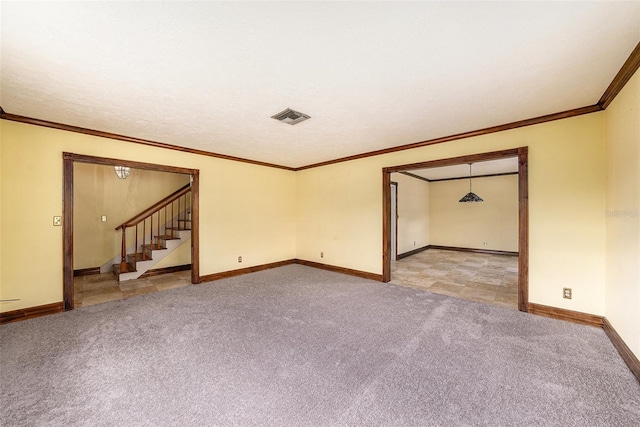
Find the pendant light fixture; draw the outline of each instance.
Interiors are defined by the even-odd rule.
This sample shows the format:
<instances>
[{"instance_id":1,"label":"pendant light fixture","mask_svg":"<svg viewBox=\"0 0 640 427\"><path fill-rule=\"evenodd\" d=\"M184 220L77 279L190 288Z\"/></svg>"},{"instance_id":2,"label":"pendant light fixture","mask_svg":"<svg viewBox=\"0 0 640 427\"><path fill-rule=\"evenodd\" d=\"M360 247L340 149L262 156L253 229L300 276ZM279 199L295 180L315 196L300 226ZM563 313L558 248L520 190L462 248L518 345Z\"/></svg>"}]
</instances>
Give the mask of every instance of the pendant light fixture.
<instances>
[{"instance_id":1,"label":"pendant light fixture","mask_svg":"<svg viewBox=\"0 0 640 427\"><path fill-rule=\"evenodd\" d=\"M115 166L114 169L117 176L121 179L125 179L129 176L130 172L130 168L125 166Z\"/></svg>"},{"instance_id":2,"label":"pendant light fixture","mask_svg":"<svg viewBox=\"0 0 640 427\"><path fill-rule=\"evenodd\" d=\"M472 173L471 171L472 163L469 163L469 170L470 168L469 177L469 193L467 193L464 197L459 200L459 202L484 202L482 201L484 200L474 193L472 191L471 181Z\"/></svg>"}]
</instances>

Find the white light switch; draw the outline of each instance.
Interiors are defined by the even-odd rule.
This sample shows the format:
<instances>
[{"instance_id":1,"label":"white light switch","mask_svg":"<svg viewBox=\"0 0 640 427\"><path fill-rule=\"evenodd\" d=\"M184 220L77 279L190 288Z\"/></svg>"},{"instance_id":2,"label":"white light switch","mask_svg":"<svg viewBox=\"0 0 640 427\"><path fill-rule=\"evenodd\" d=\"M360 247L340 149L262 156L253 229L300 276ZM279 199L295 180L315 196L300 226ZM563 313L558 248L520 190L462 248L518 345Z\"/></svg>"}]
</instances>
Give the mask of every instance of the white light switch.
<instances>
[{"instance_id":1,"label":"white light switch","mask_svg":"<svg viewBox=\"0 0 640 427\"><path fill-rule=\"evenodd\" d=\"M108 221L107 220L107 216L106 215L102 215L101 217L101 221L104 222Z\"/></svg>"},{"instance_id":2,"label":"white light switch","mask_svg":"<svg viewBox=\"0 0 640 427\"><path fill-rule=\"evenodd\" d=\"M62 217L60 216L54 216L53 219L53 225L56 226L61 226L62 224Z\"/></svg>"}]
</instances>

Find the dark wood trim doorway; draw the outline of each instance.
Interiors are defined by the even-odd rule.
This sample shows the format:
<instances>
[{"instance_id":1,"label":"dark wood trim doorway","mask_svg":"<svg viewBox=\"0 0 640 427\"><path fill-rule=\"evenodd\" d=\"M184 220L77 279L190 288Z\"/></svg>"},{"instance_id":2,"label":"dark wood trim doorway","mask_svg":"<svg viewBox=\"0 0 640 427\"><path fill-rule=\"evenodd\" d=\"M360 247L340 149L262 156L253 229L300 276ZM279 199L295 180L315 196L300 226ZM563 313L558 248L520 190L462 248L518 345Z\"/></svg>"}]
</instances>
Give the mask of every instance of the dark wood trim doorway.
<instances>
[{"instance_id":1,"label":"dark wood trim doorway","mask_svg":"<svg viewBox=\"0 0 640 427\"><path fill-rule=\"evenodd\" d=\"M395 210L394 214L396 219L395 222L395 228L394 232L396 237L395 239L394 252L397 260L398 254L398 242L397 238L398 234L398 193L399 187L397 182L392 181L391 180L390 185L395 186L396 201L395 202Z\"/></svg>"},{"instance_id":2,"label":"dark wood trim doorway","mask_svg":"<svg viewBox=\"0 0 640 427\"><path fill-rule=\"evenodd\" d=\"M74 214L73 210L74 200L74 163L78 162L112 166L119 165L137 169L186 174L191 175L192 179L192 196L191 205L192 213L191 248L191 282L195 284L200 283L199 268L199 170L140 162L83 155L64 152L63 157L63 299L65 312L74 308L73 257L74 249L73 244Z\"/></svg>"},{"instance_id":3,"label":"dark wood trim doorway","mask_svg":"<svg viewBox=\"0 0 640 427\"><path fill-rule=\"evenodd\" d=\"M391 243L390 238L391 226L390 173L437 167L448 166L514 157L518 157L519 197L518 258L518 307L519 311L527 312L528 294L528 247L529 225L528 198L528 147L518 147L520 148L429 161L383 168L382 172L383 190L383 281L388 283L391 279Z\"/></svg>"}]
</instances>

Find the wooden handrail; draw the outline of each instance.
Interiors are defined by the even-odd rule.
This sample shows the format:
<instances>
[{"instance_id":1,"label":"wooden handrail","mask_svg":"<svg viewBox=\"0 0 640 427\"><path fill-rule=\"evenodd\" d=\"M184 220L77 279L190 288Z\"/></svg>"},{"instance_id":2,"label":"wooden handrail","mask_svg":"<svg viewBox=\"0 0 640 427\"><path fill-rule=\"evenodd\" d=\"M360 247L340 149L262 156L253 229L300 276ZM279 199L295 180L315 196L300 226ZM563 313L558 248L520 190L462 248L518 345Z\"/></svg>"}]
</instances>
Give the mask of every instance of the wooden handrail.
<instances>
[{"instance_id":1,"label":"wooden handrail","mask_svg":"<svg viewBox=\"0 0 640 427\"><path fill-rule=\"evenodd\" d=\"M115 230L121 230L122 234L121 241L121 259L119 271L121 273L135 271L135 263L139 260L148 260L147 250L162 249L160 246L160 241L174 239L175 234L175 230L182 230L186 229L186 224L189 220L187 207L189 198L191 191L191 185L188 184L184 186L138 214L124 223L118 226ZM129 265L127 257L127 250L126 235L128 227L135 227L135 248L133 256L133 266L134 270L129 269ZM138 253L139 230L138 229L142 223L142 251ZM147 220L149 223L150 245L146 246L146 236L147 238L146 226ZM157 230L156 241L154 244L154 215L156 216ZM181 220L181 199L184 197L184 216ZM164 224L161 229L163 212L164 214ZM176 213L175 206L176 201L178 208ZM164 235L161 235L162 228L164 228Z\"/></svg>"},{"instance_id":2,"label":"wooden handrail","mask_svg":"<svg viewBox=\"0 0 640 427\"><path fill-rule=\"evenodd\" d=\"M116 231L124 227L129 227L135 225L138 221L137 220L148 217L150 214L155 213L155 211L169 203L173 202L181 196L185 194L190 191L192 185L188 184L183 187L177 190L173 193L156 203L122 224L115 228Z\"/></svg>"}]
</instances>

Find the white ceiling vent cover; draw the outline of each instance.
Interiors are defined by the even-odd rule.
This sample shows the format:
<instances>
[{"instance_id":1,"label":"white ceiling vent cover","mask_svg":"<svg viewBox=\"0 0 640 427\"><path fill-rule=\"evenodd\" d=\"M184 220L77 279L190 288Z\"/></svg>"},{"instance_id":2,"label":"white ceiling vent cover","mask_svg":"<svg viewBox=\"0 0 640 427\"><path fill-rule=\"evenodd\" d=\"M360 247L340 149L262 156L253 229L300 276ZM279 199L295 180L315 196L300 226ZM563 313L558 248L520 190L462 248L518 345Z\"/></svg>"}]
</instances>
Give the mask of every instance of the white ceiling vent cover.
<instances>
[{"instance_id":1,"label":"white ceiling vent cover","mask_svg":"<svg viewBox=\"0 0 640 427\"><path fill-rule=\"evenodd\" d=\"M283 111L270 117L277 120L278 120L291 125L294 125L310 118L310 116L300 112L288 108Z\"/></svg>"}]
</instances>

